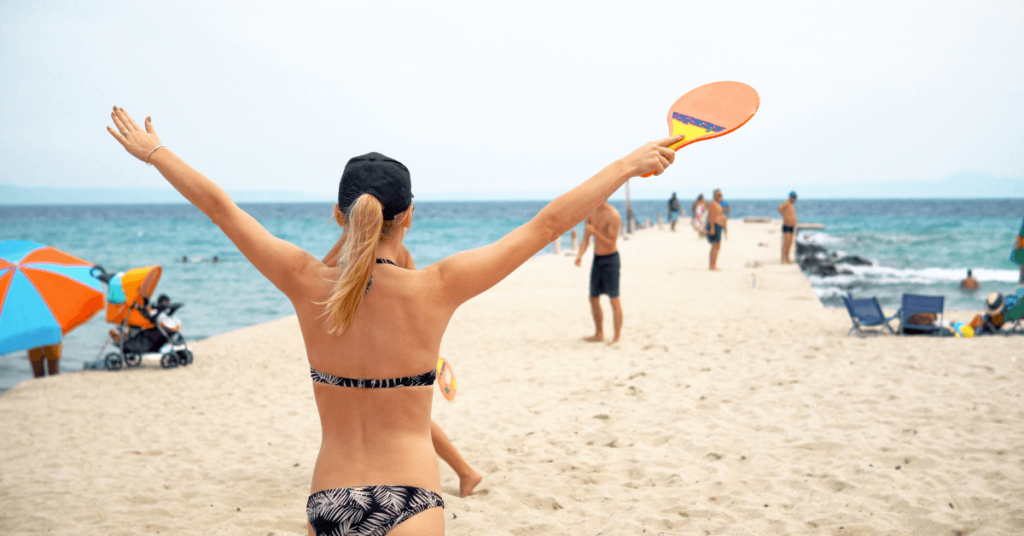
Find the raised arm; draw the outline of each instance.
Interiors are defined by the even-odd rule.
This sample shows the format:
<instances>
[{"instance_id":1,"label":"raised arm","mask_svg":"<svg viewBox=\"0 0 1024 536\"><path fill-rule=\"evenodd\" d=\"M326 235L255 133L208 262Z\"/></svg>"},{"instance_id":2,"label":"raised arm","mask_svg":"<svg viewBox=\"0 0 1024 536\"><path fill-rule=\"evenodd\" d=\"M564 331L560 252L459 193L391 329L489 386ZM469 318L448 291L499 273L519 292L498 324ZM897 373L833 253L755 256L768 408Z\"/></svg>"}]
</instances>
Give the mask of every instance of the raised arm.
<instances>
[{"instance_id":1,"label":"raised arm","mask_svg":"<svg viewBox=\"0 0 1024 536\"><path fill-rule=\"evenodd\" d=\"M300 248L274 236L234 203L222 188L190 166L162 144L152 125L151 119L147 117L144 130L137 125L127 112L116 106L111 115L117 130L107 127L111 135L133 156L155 167L174 188L212 220L228 237L248 260L281 291L293 299L301 295L301 285L310 279L301 274L317 271L322 266L319 261Z\"/></svg>"},{"instance_id":2,"label":"raised arm","mask_svg":"<svg viewBox=\"0 0 1024 536\"><path fill-rule=\"evenodd\" d=\"M592 234L592 228L589 224L589 218L587 221L587 225L585 225L584 233L580 243L580 247L576 258L574 262L576 266L581 266L581 262L585 252L589 244L589 241Z\"/></svg>"},{"instance_id":3,"label":"raised arm","mask_svg":"<svg viewBox=\"0 0 1024 536\"><path fill-rule=\"evenodd\" d=\"M617 160L577 187L548 204L532 220L490 245L456 254L425 269L434 270L441 291L439 295L453 308L495 285L532 256L573 227L609 197L630 178L651 172L659 176L674 160L675 152L667 147L681 140L683 136L675 136L646 144L624 158Z\"/></svg>"}]
</instances>

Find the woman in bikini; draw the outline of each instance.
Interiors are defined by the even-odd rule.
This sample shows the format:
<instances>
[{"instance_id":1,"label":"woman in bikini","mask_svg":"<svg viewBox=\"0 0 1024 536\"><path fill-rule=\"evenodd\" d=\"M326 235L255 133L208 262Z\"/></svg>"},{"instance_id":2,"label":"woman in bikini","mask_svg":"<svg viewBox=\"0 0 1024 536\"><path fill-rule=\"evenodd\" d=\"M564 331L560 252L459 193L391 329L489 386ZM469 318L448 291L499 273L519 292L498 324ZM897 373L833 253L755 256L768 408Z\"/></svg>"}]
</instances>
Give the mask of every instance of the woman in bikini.
<instances>
[{"instance_id":1,"label":"woman in bikini","mask_svg":"<svg viewBox=\"0 0 1024 536\"><path fill-rule=\"evenodd\" d=\"M674 160L674 151L666 148L681 136L649 142L547 205L530 221L491 245L459 253L419 271L404 270L395 265L403 238L413 222L411 182L407 167L376 152L350 159L342 175L334 215L345 235L336 266L328 266L300 248L274 236L234 203L222 189L163 146L148 117L142 129L122 108L113 108L111 134L133 156L156 167L167 181L217 225L248 260L291 300L298 318L313 379L313 389L322 427L322 440L306 505L309 535L339 534L444 535L444 524L439 473L431 437L431 402L440 342L453 312L464 302L492 287L552 241L569 230L632 177L651 172L659 176Z\"/></svg>"}]
</instances>

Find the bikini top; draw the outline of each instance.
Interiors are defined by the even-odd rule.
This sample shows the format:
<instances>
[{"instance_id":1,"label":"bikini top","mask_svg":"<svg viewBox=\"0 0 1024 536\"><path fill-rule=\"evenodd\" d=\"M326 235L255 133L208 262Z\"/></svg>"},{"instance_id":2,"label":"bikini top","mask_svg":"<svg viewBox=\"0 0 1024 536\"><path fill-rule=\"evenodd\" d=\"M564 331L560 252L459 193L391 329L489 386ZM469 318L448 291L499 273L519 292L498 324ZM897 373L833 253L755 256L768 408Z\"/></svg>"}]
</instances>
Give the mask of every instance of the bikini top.
<instances>
[{"instance_id":1,"label":"bikini top","mask_svg":"<svg viewBox=\"0 0 1024 536\"><path fill-rule=\"evenodd\" d=\"M414 376L385 379L356 379L337 376L319 371L310 367L312 381L343 387L365 388L369 389L423 386L432 385L436 379L436 369L432 368L429 372ZM377 258L376 264L388 264L398 267L393 261ZM365 291L368 292L372 283L372 274Z\"/></svg>"}]
</instances>

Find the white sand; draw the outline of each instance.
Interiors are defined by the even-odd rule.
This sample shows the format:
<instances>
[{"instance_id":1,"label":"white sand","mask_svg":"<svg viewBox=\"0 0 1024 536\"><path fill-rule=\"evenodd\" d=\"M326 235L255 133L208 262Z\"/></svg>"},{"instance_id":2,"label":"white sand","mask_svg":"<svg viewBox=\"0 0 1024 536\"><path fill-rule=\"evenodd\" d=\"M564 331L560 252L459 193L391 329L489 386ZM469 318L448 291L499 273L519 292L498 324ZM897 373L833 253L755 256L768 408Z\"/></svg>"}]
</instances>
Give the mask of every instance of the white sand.
<instances>
[{"instance_id":1,"label":"white sand","mask_svg":"<svg viewBox=\"0 0 1024 536\"><path fill-rule=\"evenodd\" d=\"M690 232L642 231L623 244L624 342L614 347L580 341L593 330L586 298L589 260L579 269L568 256L537 258L493 290L465 305L452 321L441 349L456 371L461 391L453 403L436 396L434 416L471 464L486 475L476 495L460 500L456 475L441 464L449 535L620 534L1024 534L1024 337L949 338L845 337L849 322L845 311L823 308L797 267L778 265L778 226L733 222L720 258L721 273L706 272L708 246ZM196 363L189 368L83 372L23 383L0 398L0 534L305 534L304 506L319 441L319 427L297 322L291 317L195 343ZM607 331L612 315L605 301Z\"/></svg>"}]
</instances>

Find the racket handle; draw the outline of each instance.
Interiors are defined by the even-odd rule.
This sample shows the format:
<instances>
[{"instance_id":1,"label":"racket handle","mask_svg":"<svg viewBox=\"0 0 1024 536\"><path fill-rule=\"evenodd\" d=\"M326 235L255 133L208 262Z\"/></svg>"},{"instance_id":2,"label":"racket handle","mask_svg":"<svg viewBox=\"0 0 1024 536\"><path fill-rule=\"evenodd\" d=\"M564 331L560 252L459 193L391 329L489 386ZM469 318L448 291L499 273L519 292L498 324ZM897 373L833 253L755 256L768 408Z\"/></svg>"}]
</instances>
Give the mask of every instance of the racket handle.
<instances>
[{"instance_id":1,"label":"racket handle","mask_svg":"<svg viewBox=\"0 0 1024 536\"><path fill-rule=\"evenodd\" d=\"M683 145L684 147L683 141L687 141L684 139L677 143L675 147L670 146L669 148L670 148L677 152ZM643 178L649 177L653 175L653 171L646 174L640 176Z\"/></svg>"}]
</instances>

